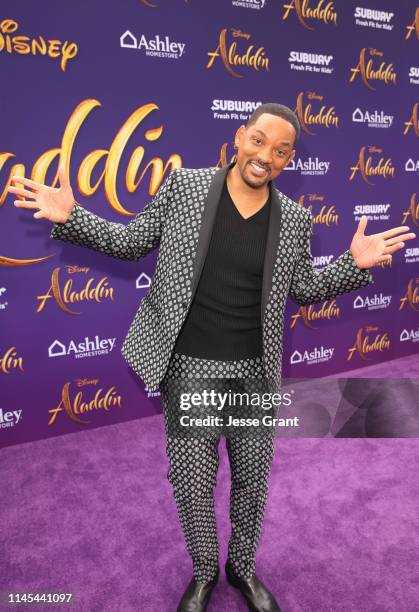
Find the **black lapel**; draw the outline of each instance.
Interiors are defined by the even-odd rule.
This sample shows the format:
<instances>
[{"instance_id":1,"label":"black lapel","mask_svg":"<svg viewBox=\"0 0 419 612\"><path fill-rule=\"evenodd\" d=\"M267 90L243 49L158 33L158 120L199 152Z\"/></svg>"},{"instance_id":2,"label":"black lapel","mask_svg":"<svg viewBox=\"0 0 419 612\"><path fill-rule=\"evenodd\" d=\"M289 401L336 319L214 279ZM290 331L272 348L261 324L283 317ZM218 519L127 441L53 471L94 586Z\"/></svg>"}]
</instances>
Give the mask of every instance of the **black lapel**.
<instances>
[{"instance_id":1,"label":"black lapel","mask_svg":"<svg viewBox=\"0 0 419 612\"><path fill-rule=\"evenodd\" d=\"M265 311L268 300L272 282L274 266L278 247L281 224L282 212L281 203L278 194L271 180L269 184L270 188L270 210L268 231L264 261L261 304L261 320L263 321Z\"/></svg>"},{"instance_id":2,"label":"black lapel","mask_svg":"<svg viewBox=\"0 0 419 612\"><path fill-rule=\"evenodd\" d=\"M208 191L202 216L200 231L194 263L193 274L191 284L192 290L190 302L192 302L200 277L207 252L219 202L226 177L229 169L235 163L223 166L215 172Z\"/></svg>"}]
</instances>

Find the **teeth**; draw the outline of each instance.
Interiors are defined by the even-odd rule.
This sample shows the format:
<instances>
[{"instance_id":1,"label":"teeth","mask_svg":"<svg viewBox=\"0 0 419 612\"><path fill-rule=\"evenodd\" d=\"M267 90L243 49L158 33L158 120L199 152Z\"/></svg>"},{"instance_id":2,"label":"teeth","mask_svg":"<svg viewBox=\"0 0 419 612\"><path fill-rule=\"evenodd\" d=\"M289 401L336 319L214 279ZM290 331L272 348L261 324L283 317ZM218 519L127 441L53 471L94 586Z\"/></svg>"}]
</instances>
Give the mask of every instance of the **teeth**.
<instances>
[{"instance_id":1,"label":"teeth","mask_svg":"<svg viewBox=\"0 0 419 612\"><path fill-rule=\"evenodd\" d=\"M264 172L262 173L266 173L266 169L262 167L258 164L254 162L251 162L251 164L255 170L259 173Z\"/></svg>"}]
</instances>

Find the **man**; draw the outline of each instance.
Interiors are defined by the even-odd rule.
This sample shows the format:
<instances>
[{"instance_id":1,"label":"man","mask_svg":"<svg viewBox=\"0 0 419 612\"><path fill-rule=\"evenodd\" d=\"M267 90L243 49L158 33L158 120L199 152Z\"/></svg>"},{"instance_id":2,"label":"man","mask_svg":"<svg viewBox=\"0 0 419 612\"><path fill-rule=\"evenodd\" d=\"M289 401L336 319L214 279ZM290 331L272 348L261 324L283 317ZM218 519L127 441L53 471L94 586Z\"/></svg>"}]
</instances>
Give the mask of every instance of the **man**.
<instances>
[{"instance_id":1,"label":"man","mask_svg":"<svg viewBox=\"0 0 419 612\"><path fill-rule=\"evenodd\" d=\"M276 103L260 105L247 122L236 131L237 161L222 168L178 169L171 173L151 202L127 225L106 221L76 203L64 168L59 168L60 189L53 189L27 179L12 177L27 188L10 187L8 191L32 200L14 202L19 207L38 209L34 216L55 222L50 236L124 259L137 260L159 246L159 256L151 287L134 318L122 348L123 356L151 390L161 389L165 419L169 465L168 479L172 483L179 516L193 564L193 575L177 607L180 612L204 612L219 575L213 492L218 468L217 435L193 439L171 434L169 423L175 408L169 382L177 379L244 378L273 380L280 387L284 304L288 295L299 304L312 304L372 283L370 268L388 259L408 240L415 237L406 225L369 236L364 235L367 219L362 217L349 249L318 274L313 269L310 242L312 231L311 214L277 190L272 183L293 158L300 127L293 111ZM229 582L241 591L250 609L265 612L280 610L272 594L255 574L255 555L263 519L273 450L273 436L256 438L236 437L226 440L232 475L230 507L231 528L226 574Z\"/></svg>"}]
</instances>

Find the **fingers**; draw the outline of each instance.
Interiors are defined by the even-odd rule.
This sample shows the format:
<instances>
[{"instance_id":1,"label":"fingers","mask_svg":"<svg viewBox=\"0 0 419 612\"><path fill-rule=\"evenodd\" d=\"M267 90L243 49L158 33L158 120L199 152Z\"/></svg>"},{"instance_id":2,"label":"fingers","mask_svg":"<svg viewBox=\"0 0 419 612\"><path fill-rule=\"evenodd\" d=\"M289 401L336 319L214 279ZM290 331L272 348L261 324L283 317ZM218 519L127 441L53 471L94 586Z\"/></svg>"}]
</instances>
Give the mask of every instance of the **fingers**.
<instances>
[{"instance_id":1,"label":"fingers","mask_svg":"<svg viewBox=\"0 0 419 612\"><path fill-rule=\"evenodd\" d=\"M365 230L367 225L368 219L369 218L365 215L362 215L360 220L358 226L357 230L356 230L358 234L364 235Z\"/></svg>"},{"instance_id":2,"label":"fingers","mask_svg":"<svg viewBox=\"0 0 419 612\"><path fill-rule=\"evenodd\" d=\"M40 207L36 202L32 201L15 200L14 203L15 207L22 208L35 209L39 209Z\"/></svg>"},{"instance_id":3,"label":"fingers","mask_svg":"<svg viewBox=\"0 0 419 612\"><path fill-rule=\"evenodd\" d=\"M39 211L33 214L34 219L35 218L38 219L42 218L46 218L46 214L42 211Z\"/></svg>"},{"instance_id":4,"label":"fingers","mask_svg":"<svg viewBox=\"0 0 419 612\"><path fill-rule=\"evenodd\" d=\"M401 237L400 236L396 236L396 237L386 240L386 246L390 246L399 242ZM410 233L402 236L403 241L409 240L414 238L417 236L413 233Z\"/></svg>"},{"instance_id":5,"label":"fingers","mask_svg":"<svg viewBox=\"0 0 419 612\"><path fill-rule=\"evenodd\" d=\"M404 242L400 242L396 244L395 245L388 247L385 248L385 254L391 254L399 250L405 246Z\"/></svg>"},{"instance_id":6,"label":"fingers","mask_svg":"<svg viewBox=\"0 0 419 612\"><path fill-rule=\"evenodd\" d=\"M21 183L21 184L29 186L35 189L38 188L45 186L32 180L14 175L14 176L11 177L11 181L15 183Z\"/></svg>"},{"instance_id":7,"label":"fingers","mask_svg":"<svg viewBox=\"0 0 419 612\"><path fill-rule=\"evenodd\" d=\"M391 254L387 254L385 255L381 255L377 260L376 264L383 263L387 261L391 261L392 260L392 256Z\"/></svg>"},{"instance_id":8,"label":"fingers","mask_svg":"<svg viewBox=\"0 0 419 612\"><path fill-rule=\"evenodd\" d=\"M9 186L7 190L12 193L25 197L36 198L36 194L35 192L20 188Z\"/></svg>"},{"instance_id":9,"label":"fingers","mask_svg":"<svg viewBox=\"0 0 419 612\"><path fill-rule=\"evenodd\" d=\"M398 227L392 228L381 233L381 236L385 239L390 238L397 235L398 234L408 231L410 228L407 226L400 226Z\"/></svg>"}]
</instances>

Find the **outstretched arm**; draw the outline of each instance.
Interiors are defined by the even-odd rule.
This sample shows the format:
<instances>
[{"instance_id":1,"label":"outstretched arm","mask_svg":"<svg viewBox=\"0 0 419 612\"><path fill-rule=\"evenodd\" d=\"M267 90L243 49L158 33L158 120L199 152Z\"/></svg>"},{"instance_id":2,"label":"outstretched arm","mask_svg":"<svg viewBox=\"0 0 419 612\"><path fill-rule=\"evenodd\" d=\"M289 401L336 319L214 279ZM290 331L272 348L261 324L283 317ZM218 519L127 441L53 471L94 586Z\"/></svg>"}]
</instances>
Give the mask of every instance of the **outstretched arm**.
<instances>
[{"instance_id":1,"label":"outstretched arm","mask_svg":"<svg viewBox=\"0 0 419 612\"><path fill-rule=\"evenodd\" d=\"M112 222L98 216L75 203L69 218L65 224L54 224L51 231L51 238L66 241L101 252L109 256L125 260L138 260L153 250L159 245L163 226L166 215L168 201L171 196L174 177L173 171L160 187L154 198L127 224Z\"/></svg>"},{"instance_id":2,"label":"outstretched arm","mask_svg":"<svg viewBox=\"0 0 419 612\"><path fill-rule=\"evenodd\" d=\"M172 172L161 186L154 198L127 224L112 222L102 218L78 204L75 200L64 167L59 167L60 189L54 189L25 178L13 177L13 182L25 185L26 189L15 187L9 187L9 191L33 200L15 200L15 206L24 208L37 209L34 218L46 218L53 222L51 238L65 241L98 251L112 257L127 260L139 260L159 245L160 239L174 180L176 170Z\"/></svg>"},{"instance_id":3,"label":"outstretched arm","mask_svg":"<svg viewBox=\"0 0 419 612\"><path fill-rule=\"evenodd\" d=\"M306 305L324 301L339 295L374 283L370 268L392 258L393 253L404 247L404 241L416 238L414 233L405 234L409 226L400 226L380 233L367 236L364 233L368 220L366 216L362 216L356 232L353 237L350 248L338 257L336 261L319 272L314 271L310 244L312 233L312 216L310 212L307 216L306 236L304 243L304 247L293 273L290 289L290 296L297 304Z\"/></svg>"},{"instance_id":4,"label":"outstretched arm","mask_svg":"<svg viewBox=\"0 0 419 612\"><path fill-rule=\"evenodd\" d=\"M349 249L339 256L335 262L329 265L319 272L314 269L313 258L311 251L311 238L313 233L312 224L312 214L306 210L306 231L303 250L294 268L289 293L292 300L301 305L306 305L324 301L332 298L338 295L373 283L371 272L367 269L359 269Z\"/></svg>"}]
</instances>

